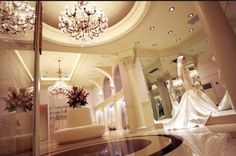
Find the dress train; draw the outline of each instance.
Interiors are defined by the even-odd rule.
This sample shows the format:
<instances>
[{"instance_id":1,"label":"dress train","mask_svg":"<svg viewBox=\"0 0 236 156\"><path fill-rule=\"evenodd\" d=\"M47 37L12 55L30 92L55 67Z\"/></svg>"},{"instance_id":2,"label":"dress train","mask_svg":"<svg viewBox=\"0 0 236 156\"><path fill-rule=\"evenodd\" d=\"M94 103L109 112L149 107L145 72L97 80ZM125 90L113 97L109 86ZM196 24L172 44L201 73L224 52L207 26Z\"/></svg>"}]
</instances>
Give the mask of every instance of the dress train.
<instances>
[{"instance_id":1,"label":"dress train","mask_svg":"<svg viewBox=\"0 0 236 156\"><path fill-rule=\"evenodd\" d=\"M227 90L226 90L225 94L221 102L218 107L218 110L220 111L229 110L227 109L232 109L233 107L233 105L231 99Z\"/></svg>"}]
</instances>

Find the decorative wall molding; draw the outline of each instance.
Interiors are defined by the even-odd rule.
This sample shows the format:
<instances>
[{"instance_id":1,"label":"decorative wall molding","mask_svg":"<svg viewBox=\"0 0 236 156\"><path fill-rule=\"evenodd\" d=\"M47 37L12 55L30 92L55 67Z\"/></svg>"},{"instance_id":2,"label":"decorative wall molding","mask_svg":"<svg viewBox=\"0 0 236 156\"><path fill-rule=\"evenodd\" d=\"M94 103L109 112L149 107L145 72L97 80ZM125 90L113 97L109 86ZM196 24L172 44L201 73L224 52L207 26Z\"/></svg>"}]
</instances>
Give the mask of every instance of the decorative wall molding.
<instances>
[{"instance_id":1,"label":"decorative wall molding","mask_svg":"<svg viewBox=\"0 0 236 156\"><path fill-rule=\"evenodd\" d=\"M149 7L150 3L151 2L146 2L142 1L140 2L136 1L133 7L126 17L124 18L119 22L113 26L109 28L103 33L101 38L95 39L94 40L92 44L91 43L87 43L85 44L71 38L65 34L63 33L58 29L54 28L50 26L45 23L43 23L43 39L50 42L61 45L71 46L80 47L86 47L98 45L108 43L120 38L132 30L138 25L145 15Z\"/></svg>"}]
</instances>

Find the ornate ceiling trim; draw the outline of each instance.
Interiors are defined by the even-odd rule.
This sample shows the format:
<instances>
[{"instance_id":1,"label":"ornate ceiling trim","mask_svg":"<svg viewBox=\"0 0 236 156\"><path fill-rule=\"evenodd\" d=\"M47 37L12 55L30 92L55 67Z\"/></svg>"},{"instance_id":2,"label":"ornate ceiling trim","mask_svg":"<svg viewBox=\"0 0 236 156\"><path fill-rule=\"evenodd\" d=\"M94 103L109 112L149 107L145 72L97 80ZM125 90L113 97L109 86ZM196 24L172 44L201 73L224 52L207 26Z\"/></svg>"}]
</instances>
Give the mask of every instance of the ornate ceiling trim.
<instances>
[{"instance_id":1,"label":"ornate ceiling trim","mask_svg":"<svg viewBox=\"0 0 236 156\"><path fill-rule=\"evenodd\" d=\"M43 38L47 41L52 42L56 44L69 46L82 47L87 47L92 46L99 45L111 42L119 38L120 38L135 28L143 18L145 15L149 7L150 3L151 2L146 2L142 1L140 2L136 2L131 10L128 15L119 22L113 26L107 29L102 35L102 37L94 39L94 43L87 43L85 44L70 37L60 31L60 30L50 26L45 23L43 23Z\"/></svg>"}]
</instances>

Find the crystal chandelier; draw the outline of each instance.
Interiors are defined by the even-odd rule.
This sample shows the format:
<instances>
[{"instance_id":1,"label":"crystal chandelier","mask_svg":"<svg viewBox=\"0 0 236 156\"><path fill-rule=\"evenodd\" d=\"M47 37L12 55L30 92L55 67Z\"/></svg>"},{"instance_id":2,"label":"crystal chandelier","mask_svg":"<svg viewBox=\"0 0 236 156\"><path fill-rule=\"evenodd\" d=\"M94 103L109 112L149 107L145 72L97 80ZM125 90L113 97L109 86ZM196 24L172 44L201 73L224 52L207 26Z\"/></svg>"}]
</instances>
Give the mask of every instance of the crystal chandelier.
<instances>
[{"instance_id":1,"label":"crystal chandelier","mask_svg":"<svg viewBox=\"0 0 236 156\"><path fill-rule=\"evenodd\" d=\"M2 33L11 34L9 35L16 34L22 32L27 32L25 31L29 30L33 29L35 21L35 9L29 5L27 1L0 1L0 32Z\"/></svg>"},{"instance_id":2,"label":"crystal chandelier","mask_svg":"<svg viewBox=\"0 0 236 156\"><path fill-rule=\"evenodd\" d=\"M59 67L58 72L57 70L59 80L57 81L56 82L56 83L48 88L48 91L49 95L54 96L60 97L65 96L68 94L69 90L71 90L71 86L68 86L65 82L61 80L62 76L62 72L60 66L60 64L61 60L58 60L59 64Z\"/></svg>"},{"instance_id":3,"label":"crystal chandelier","mask_svg":"<svg viewBox=\"0 0 236 156\"><path fill-rule=\"evenodd\" d=\"M87 2L81 1L74 5L74 7L70 10L66 9L65 11L62 11L60 16L59 17L59 27L63 32L76 39L82 41L91 41L94 37L98 37L107 27L108 29L108 20L104 13L101 9L98 9L93 5Z\"/></svg>"}]
</instances>

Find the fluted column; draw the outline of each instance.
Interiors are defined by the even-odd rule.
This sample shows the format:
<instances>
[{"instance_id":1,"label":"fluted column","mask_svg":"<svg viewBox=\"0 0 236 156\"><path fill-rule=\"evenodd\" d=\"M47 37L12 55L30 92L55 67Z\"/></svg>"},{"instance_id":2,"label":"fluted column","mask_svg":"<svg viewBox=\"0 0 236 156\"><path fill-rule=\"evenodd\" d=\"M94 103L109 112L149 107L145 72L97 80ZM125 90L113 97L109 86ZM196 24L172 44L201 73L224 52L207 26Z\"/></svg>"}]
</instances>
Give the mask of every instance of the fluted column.
<instances>
[{"instance_id":1,"label":"fluted column","mask_svg":"<svg viewBox=\"0 0 236 156\"><path fill-rule=\"evenodd\" d=\"M195 5L200 16L200 19L203 24L203 28L209 41L214 56L217 64L220 70L222 77L222 79L229 93L235 108L236 108L236 76L235 72L236 62L236 37L229 22L224 13L219 3L220 2L212 1L200 1L198 2L194 2Z\"/></svg>"},{"instance_id":2,"label":"fluted column","mask_svg":"<svg viewBox=\"0 0 236 156\"><path fill-rule=\"evenodd\" d=\"M135 56L133 55L129 56L127 56L120 59L122 64L125 68L127 72L128 79L130 86L130 93L131 97L130 98L132 99L132 103L134 110L135 117L136 123L136 129L143 128L145 128L146 127L143 113L142 109L141 100L139 96L138 89L138 85L135 74L135 65L134 67L135 60ZM128 123L131 124L133 123Z\"/></svg>"}]
</instances>

